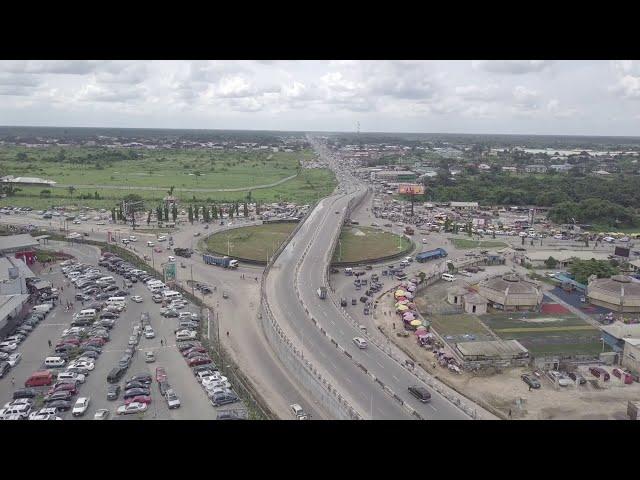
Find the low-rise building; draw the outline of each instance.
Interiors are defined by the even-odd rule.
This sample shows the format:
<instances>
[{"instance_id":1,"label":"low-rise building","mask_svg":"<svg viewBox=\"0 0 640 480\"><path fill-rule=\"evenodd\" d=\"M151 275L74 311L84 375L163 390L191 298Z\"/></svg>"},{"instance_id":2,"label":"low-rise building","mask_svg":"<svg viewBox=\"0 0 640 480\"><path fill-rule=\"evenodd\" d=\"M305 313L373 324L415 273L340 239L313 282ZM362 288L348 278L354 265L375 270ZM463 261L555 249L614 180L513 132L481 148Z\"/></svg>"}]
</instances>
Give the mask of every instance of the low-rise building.
<instances>
[{"instance_id":1,"label":"low-rise building","mask_svg":"<svg viewBox=\"0 0 640 480\"><path fill-rule=\"evenodd\" d=\"M624 368L626 368L635 374L640 374L640 338L625 338L624 343L622 355L621 364Z\"/></svg>"},{"instance_id":2,"label":"low-rise building","mask_svg":"<svg viewBox=\"0 0 640 480\"><path fill-rule=\"evenodd\" d=\"M610 254L607 252L599 252L588 250L535 250L533 251L528 251L525 255L525 261L536 267L540 267L545 266L545 261L552 257L558 262L557 266L559 267L566 268L571 262L574 257L581 260L588 260L592 259L599 260L607 260Z\"/></svg>"},{"instance_id":3,"label":"low-rise building","mask_svg":"<svg viewBox=\"0 0 640 480\"><path fill-rule=\"evenodd\" d=\"M542 302L543 294L539 284L536 282L524 279L515 274L508 274L506 275L490 278L481 282L479 288L479 293L488 300L488 304L494 308L507 311L522 310L537 310Z\"/></svg>"},{"instance_id":4,"label":"low-rise building","mask_svg":"<svg viewBox=\"0 0 640 480\"><path fill-rule=\"evenodd\" d=\"M450 207L455 210L468 210L477 209L479 205L478 206L478 202L450 202Z\"/></svg>"},{"instance_id":5,"label":"low-rise building","mask_svg":"<svg viewBox=\"0 0 640 480\"><path fill-rule=\"evenodd\" d=\"M538 164L534 164L532 165L528 165L524 167L525 172L528 173L546 173L548 169L545 165Z\"/></svg>"},{"instance_id":6,"label":"low-rise building","mask_svg":"<svg viewBox=\"0 0 640 480\"><path fill-rule=\"evenodd\" d=\"M640 283L632 281L631 277L624 275L615 275L609 278L601 278L590 281L588 285L586 294L590 303L618 312L640 312Z\"/></svg>"},{"instance_id":7,"label":"low-rise building","mask_svg":"<svg viewBox=\"0 0 640 480\"><path fill-rule=\"evenodd\" d=\"M530 360L530 356L528 351L521 343L516 340L497 340L493 341L480 341L462 342L456 343L456 352L462 359L464 368L485 367L506 367L525 366L529 364Z\"/></svg>"},{"instance_id":8,"label":"low-rise building","mask_svg":"<svg viewBox=\"0 0 640 480\"><path fill-rule=\"evenodd\" d=\"M625 340L634 338L636 339L640 338L640 324L627 324L617 321L609 325L606 325L601 327L603 342L610 346L614 352L623 352L625 345Z\"/></svg>"}]
</instances>

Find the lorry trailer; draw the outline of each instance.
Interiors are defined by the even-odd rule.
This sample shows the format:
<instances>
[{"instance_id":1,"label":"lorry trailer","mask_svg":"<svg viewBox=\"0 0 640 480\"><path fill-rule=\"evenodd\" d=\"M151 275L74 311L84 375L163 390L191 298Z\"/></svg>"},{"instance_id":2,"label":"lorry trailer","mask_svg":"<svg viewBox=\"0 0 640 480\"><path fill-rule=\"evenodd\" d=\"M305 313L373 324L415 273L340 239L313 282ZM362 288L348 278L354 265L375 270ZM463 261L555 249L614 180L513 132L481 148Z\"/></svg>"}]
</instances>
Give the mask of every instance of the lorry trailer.
<instances>
[{"instance_id":1,"label":"lorry trailer","mask_svg":"<svg viewBox=\"0 0 640 480\"><path fill-rule=\"evenodd\" d=\"M214 265L221 266L225 268L237 268L239 264L238 261L227 256L221 257L216 257L212 255L208 255L204 254L203 256L203 260L206 264L210 265Z\"/></svg>"}]
</instances>

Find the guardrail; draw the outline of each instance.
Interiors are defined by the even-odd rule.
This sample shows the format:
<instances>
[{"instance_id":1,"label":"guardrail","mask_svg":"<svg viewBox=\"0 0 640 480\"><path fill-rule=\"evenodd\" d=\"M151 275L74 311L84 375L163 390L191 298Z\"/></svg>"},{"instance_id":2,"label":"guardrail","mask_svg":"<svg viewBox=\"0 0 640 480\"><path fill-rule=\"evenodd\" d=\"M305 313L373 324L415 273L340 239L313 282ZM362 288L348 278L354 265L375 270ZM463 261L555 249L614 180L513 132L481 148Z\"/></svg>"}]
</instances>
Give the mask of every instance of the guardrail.
<instances>
[{"instance_id":1,"label":"guardrail","mask_svg":"<svg viewBox=\"0 0 640 480\"><path fill-rule=\"evenodd\" d=\"M388 356L397 363L405 370L409 372L419 380L430 387L458 408L464 413L473 419L477 418L477 410L468 406L461 401L460 397L452 394L442 385L418 367L416 368L414 362L408 364L406 359L401 356L406 354L396 347L396 352L391 346L390 340L385 336L380 333L380 339L376 330L376 333L362 332L362 334L367 340L375 345ZM324 272L325 278L325 283L328 287L328 294L331 300L342 314L345 319L355 327L359 329L359 323L351 317L348 311L341 306L329 281L328 269ZM446 260L439 263L435 271L433 272L424 279L424 283L432 282L441 275L442 271L446 271ZM364 369L364 367L359 365L361 369L370 375L373 381L377 382L384 390L385 386L371 374ZM407 406L395 393L392 397L406 408ZM339 235L334 238L334 240L331 245L331 253L335 249ZM416 418L423 419L417 412L413 411L412 413ZM394 289L393 288L384 292L377 297L380 298L385 294Z\"/></svg>"},{"instance_id":2,"label":"guardrail","mask_svg":"<svg viewBox=\"0 0 640 480\"><path fill-rule=\"evenodd\" d=\"M271 258L262 274L260 305L261 314L259 316L267 338L276 353L283 363L290 363L295 362L293 366L299 373L305 376L302 380L306 387L318 393L326 408L334 413L340 418L358 420L362 418L356 410L321 373L309 360L304 358L302 350L295 346L278 323L269 305L266 294L266 278L273 264L305 222L316 207L316 202L309 210L305 216L287 238L279 247ZM296 265L295 271L297 275L299 265L309 249L309 244Z\"/></svg>"}]
</instances>

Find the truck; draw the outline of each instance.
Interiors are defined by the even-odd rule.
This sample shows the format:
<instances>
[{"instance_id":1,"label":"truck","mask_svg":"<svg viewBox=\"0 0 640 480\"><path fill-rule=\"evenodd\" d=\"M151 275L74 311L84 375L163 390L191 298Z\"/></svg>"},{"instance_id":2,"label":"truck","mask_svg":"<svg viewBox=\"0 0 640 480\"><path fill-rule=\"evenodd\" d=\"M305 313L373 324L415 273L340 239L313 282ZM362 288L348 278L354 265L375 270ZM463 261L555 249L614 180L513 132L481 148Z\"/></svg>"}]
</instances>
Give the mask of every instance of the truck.
<instances>
[{"instance_id":1,"label":"truck","mask_svg":"<svg viewBox=\"0 0 640 480\"><path fill-rule=\"evenodd\" d=\"M412 227L406 226L404 232L407 235L414 235L414 229Z\"/></svg>"},{"instance_id":2,"label":"truck","mask_svg":"<svg viewBox=\"0 0 640 480\"><path fill-rule=\"evenodd\" d=\"M203 260L206 264L211 265L215 265L233 269L238 267L239 263L238 261L227 256L221 257L217 257L212 255L208 255L204 254L203 256Z\"/></svg>"},{"instance_id":3,"label":"truck","mask_svg":"<svg viewBox=\"0 0 640 480\"><path fill-rule=\"evenodd\" d=\"M317 293L320 299L325 299L327 295L327 291L326 287L320 287L317 289Z\"/></svg>"},{"instance_id":4,"label":"truck","mask_svg":"<svg viewBox=\"0 0 640 480\"><path fill-rule=\"evenodd\" d=\"M177 247L173 250L175 254L175 255L187 258L190 258L192 253L190 249Z\"/></svg>"}]
</instances>

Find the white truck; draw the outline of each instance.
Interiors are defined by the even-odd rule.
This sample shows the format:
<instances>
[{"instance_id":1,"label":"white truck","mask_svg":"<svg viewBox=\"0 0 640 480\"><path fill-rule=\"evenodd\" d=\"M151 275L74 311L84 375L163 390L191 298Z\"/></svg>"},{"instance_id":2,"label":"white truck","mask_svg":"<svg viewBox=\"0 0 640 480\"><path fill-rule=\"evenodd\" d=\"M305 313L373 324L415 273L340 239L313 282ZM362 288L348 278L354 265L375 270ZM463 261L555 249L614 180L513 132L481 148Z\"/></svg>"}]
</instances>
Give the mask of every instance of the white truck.
<instances>
[{"instance_id":1,"label":"white truck","mask_svg":"<svg viewBox=\"0 0 640 480\"><path fill-rule=\"evenodd\" d=\"M320 299L326 299L327 294L327 290L326 287L320 287L317 289L317 293Z\"/></svg>"}]
</instances>

